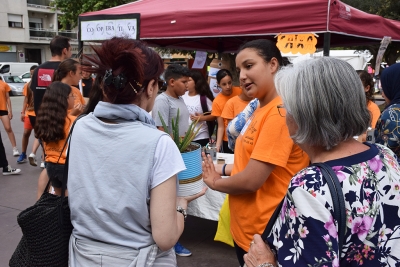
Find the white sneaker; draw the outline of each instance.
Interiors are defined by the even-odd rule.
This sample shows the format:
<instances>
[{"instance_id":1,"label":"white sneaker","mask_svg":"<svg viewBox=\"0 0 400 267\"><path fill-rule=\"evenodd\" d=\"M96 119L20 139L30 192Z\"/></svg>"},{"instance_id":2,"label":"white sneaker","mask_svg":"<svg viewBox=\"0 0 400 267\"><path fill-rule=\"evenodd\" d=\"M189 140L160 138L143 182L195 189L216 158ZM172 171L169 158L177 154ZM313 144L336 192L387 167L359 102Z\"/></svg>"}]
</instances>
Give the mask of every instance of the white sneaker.
<instances>
[{"instance_id":1,"label":"white sneaker","mask_svg":"<svg viewBox=\"0 0 400 267\"><path fill-rule=\"evenodd\" d=\"M17 147L14 147L13 150L13 156L15 156L15 157L20 155L20 154Z\"/></svg>"},{"instance_id":2,"label":"white sneaker","mask_svg":"<svg viewBox=\"0 0 400 267\"><path fill-rule=\"evenodd\" d=\"M45 168L45 164L42 160L40 166L43 170Z\"/></svg>"},{"instance_id":3,"label":"white sneaker","mask_svg":"<svg viewBox=\"0 0 400 267\"><path fill-rule=\"evenodd\" d=\"M18 174L22 171L19 169L14 169L9 165L5 168L7 168L6 172L3 168L3 175L13 175Z\"/></svg>"},{"instance_id":4,"label":"white sneaker","mask_svg":"<svg viewBox=\"0 0 400 267\"><path fill-rule=\"evenodd\" d=\"M31 153L28 158L29 160L30 165L33 166L37 166L36 155L33 153Z\"/></svg>"}]
</instances>

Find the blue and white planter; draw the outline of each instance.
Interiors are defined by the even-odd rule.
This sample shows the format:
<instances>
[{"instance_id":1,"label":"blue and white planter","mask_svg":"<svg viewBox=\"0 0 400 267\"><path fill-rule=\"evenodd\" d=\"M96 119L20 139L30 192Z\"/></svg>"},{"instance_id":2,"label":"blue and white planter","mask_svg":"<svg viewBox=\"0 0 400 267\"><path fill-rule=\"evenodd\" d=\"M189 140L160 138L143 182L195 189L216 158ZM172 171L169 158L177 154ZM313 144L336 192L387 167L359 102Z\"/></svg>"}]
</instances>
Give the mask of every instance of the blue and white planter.
<instances>
[{"instance_id":1,"label":"blue and white planter","mask_svg":"<svg viewBox=\"0 0 400 267\"><path fill-rule=\"evenodd\" d=\"M196 194L200 192L204 186L202 175L202 168L201 147L199 144L192 142L191 144L197 145L198 149L189 152L181 153L184 162L187 169L179 173L178 174L178 179L179 183L178 196L188 196Z\"/></svg>"}]
</instances>

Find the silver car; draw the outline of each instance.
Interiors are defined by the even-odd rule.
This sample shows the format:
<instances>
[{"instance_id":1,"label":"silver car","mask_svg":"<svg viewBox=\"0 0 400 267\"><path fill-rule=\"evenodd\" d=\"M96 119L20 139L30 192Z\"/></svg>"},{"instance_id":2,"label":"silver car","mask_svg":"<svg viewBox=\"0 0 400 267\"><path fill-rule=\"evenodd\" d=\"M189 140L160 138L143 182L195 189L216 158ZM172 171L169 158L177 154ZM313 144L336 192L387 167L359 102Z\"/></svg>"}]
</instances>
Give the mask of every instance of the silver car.
<instances>
[{"instance_id":1,"label":"silver car","mask_svg":"<svg viewBox=\"0 0 400 267\"><path fill-rule=\"evenodd\" d=\"M10 86L11 90L10 93L9 91L10 96L23 95L23 88L25 84L25 83L20 77L11 75L0 75L0 78Z\"/></svg>"}]
</instances>

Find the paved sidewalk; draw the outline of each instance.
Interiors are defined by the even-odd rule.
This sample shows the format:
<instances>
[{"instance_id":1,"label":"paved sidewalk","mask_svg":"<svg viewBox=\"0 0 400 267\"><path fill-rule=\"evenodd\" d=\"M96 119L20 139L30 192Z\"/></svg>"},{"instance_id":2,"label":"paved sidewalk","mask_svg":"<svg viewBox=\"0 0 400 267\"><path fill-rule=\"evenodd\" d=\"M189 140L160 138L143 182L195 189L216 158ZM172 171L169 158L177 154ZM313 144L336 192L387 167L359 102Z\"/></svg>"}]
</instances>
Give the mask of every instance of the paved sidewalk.
<instances>
[{"instance_id":1,"label":"paved sidewalk","mask_svg":"<svg viewBox=\"0 0 400 267\"><path fill-rule=\"evenodd\" d=\"M22 235L16 219L20 211L35 203L36 196L37 180L41 171L41 167L36 167L30 166L28 162L21 164L16 163L17 157L12 157L12 148L7 135L1 123L0 124L0 131L9 164L15 168L20 168L23 173L19 175L3 176L0 173L0 267L8 266L8 262ZM187 219L185 231L179 241L186 247L192 251L193 255L189 257L178 257L178 267L236 267L239 265L237 261L234 248L222 243L213 241L214 234L217 227L217 222L190 216ZM23 124L20 120L20 114L23 97L11 97L14 117L11 122L12 126L17 142L17 146L21 153L21 143L23 131ZM30 154L33 141L33 134L32 132L28 148L27 154ZM37 157L39 164L41 152L39 148Z\"/></svg>"}]
</instances>

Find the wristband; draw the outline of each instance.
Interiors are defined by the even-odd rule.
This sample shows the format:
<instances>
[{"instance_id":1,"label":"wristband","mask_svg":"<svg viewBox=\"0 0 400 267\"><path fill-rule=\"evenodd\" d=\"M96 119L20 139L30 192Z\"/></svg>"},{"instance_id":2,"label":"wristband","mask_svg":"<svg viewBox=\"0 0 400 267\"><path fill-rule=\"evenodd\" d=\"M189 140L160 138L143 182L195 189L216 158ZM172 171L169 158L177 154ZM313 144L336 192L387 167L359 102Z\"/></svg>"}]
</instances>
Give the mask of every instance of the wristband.
<instances>
[{"instance_id":1,"label":"wristband","mask_svg":"<svg viewBox=\"0 0 400 267\"><path fill-rule=\"evenodd\" d=\"M224 164L222 168L222 176L227 176L225 172L225 169L227 164Z\"/></svg>"}]
</instances>

